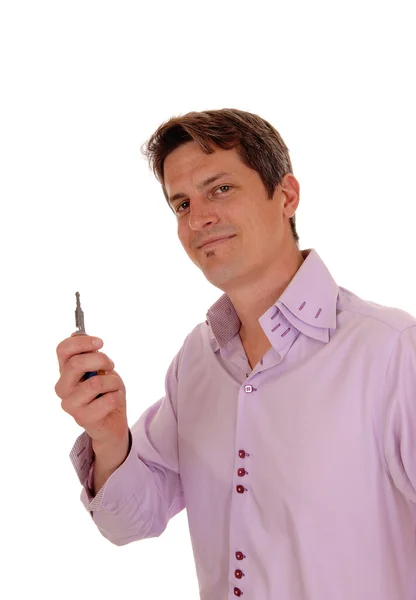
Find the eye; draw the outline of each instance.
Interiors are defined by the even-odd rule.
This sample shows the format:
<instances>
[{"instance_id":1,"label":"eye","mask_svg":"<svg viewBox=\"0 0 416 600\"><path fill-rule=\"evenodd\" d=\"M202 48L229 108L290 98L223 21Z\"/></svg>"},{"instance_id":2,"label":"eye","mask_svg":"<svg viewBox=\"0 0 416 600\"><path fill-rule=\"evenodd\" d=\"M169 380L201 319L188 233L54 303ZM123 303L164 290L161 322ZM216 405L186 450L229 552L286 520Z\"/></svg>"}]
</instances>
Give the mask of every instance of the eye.
<instances>
[{"instance_id":1,"label":"eye","mask_svg":"<svg viewBox=\"0 0 416 600\"><path fill-rule=\"evenodd\" d=\"M224 190L224 188L226 188L225 191L229 191L231 188L231 186L229 185L222 185L218 187L215 191L216 193L219 190Z\"/></svg>"},{"instance_id":2,"label":"eye","mask_svg":"<svg viewBox=\"0 0 416 600\"><path fill-rule=\"evenodd\" d=\"M213 191L214 194L218 192L220 190L224 193L225 193L232 189L232 185L230 185L225 184L220 186ZM179 209L185 205L190 203L189 202L189 201L184 201L176 207L175 212L176 213L180 213L184 211Z\"/></svg>"},{"instance_id":3,"label":"eye","mask_svg":"<svg viewBox=\"0 0 416 600\"><path fill-rule=\"evenodd\" d=\"M184 201L184 202L178 205L175 211L176 213L181 212L183 212L178 209L185 204L189 203L189 201Z\"/></svg>"}]
</instances>

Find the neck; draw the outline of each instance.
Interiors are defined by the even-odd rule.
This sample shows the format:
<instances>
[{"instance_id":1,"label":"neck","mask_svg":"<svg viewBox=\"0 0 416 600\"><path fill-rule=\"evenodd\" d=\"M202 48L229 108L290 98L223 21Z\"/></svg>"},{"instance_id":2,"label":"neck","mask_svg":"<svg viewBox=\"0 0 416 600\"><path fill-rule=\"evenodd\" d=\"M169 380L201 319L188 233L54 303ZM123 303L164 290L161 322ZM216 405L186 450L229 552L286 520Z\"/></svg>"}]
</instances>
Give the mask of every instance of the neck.
<instances>
[{"instance_id":1,"label":"neck","mask_svg":"<svg viewBox=\"0 0 416 600\"><path fill-rule=\"evenodd\" d=\"M249 340L254 341L259 338L264 337L264 333L258 321L265 311L270 308L282 294L287 287L302 264L304 259L299 249L295 248L279 258L279 263L270 265L264 271L256 273L256 281L253 281L230 292L228 294L241 321L240 336L244 341Z\"/></svg>"}]
</instances>

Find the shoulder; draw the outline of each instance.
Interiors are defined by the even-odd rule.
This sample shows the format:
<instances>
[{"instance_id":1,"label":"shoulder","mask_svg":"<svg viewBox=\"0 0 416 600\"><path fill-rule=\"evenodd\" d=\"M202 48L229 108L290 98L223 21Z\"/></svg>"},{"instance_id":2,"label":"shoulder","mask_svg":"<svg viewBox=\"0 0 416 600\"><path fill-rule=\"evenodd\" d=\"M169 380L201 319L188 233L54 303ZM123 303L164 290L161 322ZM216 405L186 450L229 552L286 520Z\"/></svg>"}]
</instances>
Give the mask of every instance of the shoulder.
<instances>
[{"instance_id":1,"label":"shoulder","mask_svg":"<svg viewBox=\"0 0 416 600\"><path fill-rule=\"evenodd\" d=\"M372 301L363 299L346 288L339 287L339 292L337 308L339 314L345 313L358 324L363 325L364 323L370 328L383 330L394 337L400 336L403 331L416 325L416 317L413 315L399 308L386 306Z\"/></svg>"}]
</instances>

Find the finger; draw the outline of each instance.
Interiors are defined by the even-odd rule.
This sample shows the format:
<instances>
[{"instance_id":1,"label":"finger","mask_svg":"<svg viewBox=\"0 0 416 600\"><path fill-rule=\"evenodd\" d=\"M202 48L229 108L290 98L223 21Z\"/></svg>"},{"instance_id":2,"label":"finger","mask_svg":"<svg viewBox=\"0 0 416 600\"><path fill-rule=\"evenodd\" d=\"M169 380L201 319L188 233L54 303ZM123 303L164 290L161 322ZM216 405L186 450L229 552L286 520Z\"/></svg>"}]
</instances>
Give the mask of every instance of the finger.
<instances>
[{"instance_id":1,"label":"finger","mask_svg":"<svg viewBox=\"0 0 416 600\"><path fill-rule=\"evenodd\" d=\"M122 392L119 390L114 392L108 393L88 404L77 409L73 415L74 418L77 423L86 430L91 429L95 429L99 426L101 421L107 417L111 412L117 409L120 404L121 407L123 397Z\"/></svg>"},{"instance_id":2,"label":"finger","mask_svg":"<svg viewBox=\"0 0 416 600\"><path fill-rule=\"evenodd\" d=\"M99 348L103 346L103 342L100 338L96 338L75 332L68 338L64 340L57 346L56 351L58 359L60 373L62 372L67 362L72 356L86 352L96 352ZM98 339L98 343L94 341Z\"/></svg>"},{"instance_id":3,"label":"finger","mask_svg":"<svg viewBox=\"0 0 416 600\"><path fill-rule=\"evenodd\" d=\"M126 395L126 390L125 385L122 379L118 373L113 369L110 373L115 375L116 376L120 379L120 388L122 392Z\"/></svg>"},{"instance_id":4,"label":"finger","mask_svg":"<svg viewBox=\"0 0 416 600\"><path fill-rule=\"evenodd\" d=\"M121 379L117 376L112 374L107 375L100 375L94 376L83 382L78 385L71 394L62 399L61 404L62 409L73 416L86 406L91 403L95 402L99 394L104 394L119 391L123 392Z\"/></svg>"},{"instance_id":5,"label":"finger","mask_svg":"<svg viewBox=\"0 0 416 600\"><path fill-rule=\"evenodd\" d=\"M86 372L111 372L114 366L114 362L105 354L101 352L87 352L89 353L78 354L70 358L67 362L55 387L56 394L62 398L71 394L75 388L81 381Z\"/></svg>"}]
</instances>

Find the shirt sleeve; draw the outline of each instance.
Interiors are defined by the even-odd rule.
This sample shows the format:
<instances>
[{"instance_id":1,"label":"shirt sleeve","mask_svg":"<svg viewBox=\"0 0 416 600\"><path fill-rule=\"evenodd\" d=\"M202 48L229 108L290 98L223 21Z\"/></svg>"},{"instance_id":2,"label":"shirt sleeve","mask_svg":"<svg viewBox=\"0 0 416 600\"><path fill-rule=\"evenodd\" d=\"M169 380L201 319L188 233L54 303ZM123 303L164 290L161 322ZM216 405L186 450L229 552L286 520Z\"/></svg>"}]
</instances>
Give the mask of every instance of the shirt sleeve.
<instances>
[{"instance_id":1,"label":"shirt sleeve","mask_svg":"<svg viewBox=\"0 0 416 600\"><path fill-rule=\"evenodd\" d=\"M401 332L392 351L386 374L384 393L385 422L384 437L384 448L388 469L396 487L411 502L416 503L416 326L412 326Z\"/></svg>"},{"instance_id":2,"label":"shirt sleeve","mask_svg":"<svg viewBox=\"0 0 416 600\"><path fill-rule=\"evenodd\" d=\"M177 371L180 351L172 361L165 377L165 396L147 409L129 431L131 447L128 456L122 464L110 477L94 498L90 489L94 464L94 456L91 439L85 431L78 437L70 453L71 460L83 488L81 492L81 501L89 512L102 535L113 543L120 546L138 540L158 536L165 530L170 519L182 510L185 506L179 472L178 442L177 435L177 392L178 388Z\"/></svg>"}]
</instances>

